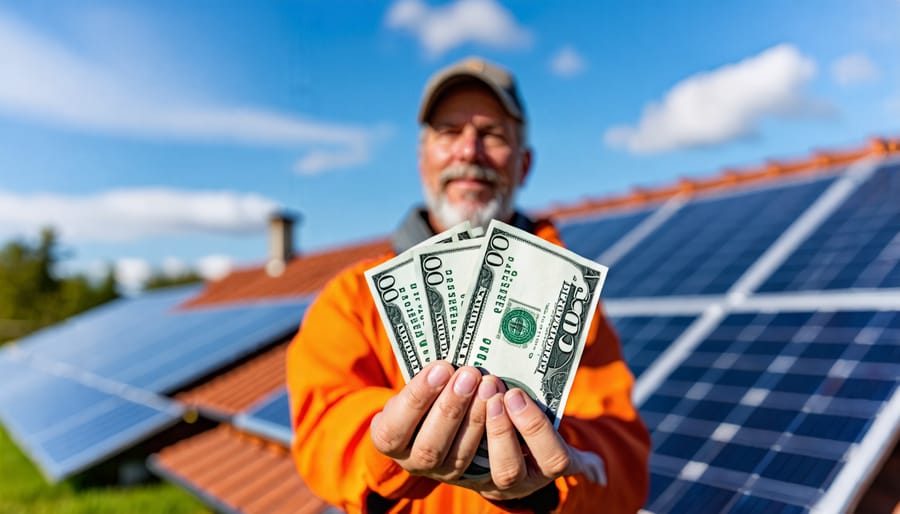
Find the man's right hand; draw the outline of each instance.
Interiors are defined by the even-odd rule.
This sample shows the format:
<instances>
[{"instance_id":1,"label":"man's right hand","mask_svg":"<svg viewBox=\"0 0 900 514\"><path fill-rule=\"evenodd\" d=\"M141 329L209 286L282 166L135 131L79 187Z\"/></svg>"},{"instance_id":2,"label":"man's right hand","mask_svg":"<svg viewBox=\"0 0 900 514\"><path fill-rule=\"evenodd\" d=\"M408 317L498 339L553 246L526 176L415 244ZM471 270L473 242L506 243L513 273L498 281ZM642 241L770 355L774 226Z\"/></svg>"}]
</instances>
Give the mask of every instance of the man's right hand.
<instances>
[{"instance_id":1,"label":"man's right hand","mask_svg":"<svg viewBox=\"0 0 900 514\"><path fill-rule=\"evenodd\" d=\"M375 448L393 459L403 468L413 474L427 477L444 482L455 482L460 478L472 460L484 432L486 415L486 400L475 396L482 378L478 369L468 366L455 370L448 361L437 361L430 364L385 404L384 409L371 420L370 432Z\"/></svg>"}]
</instances>

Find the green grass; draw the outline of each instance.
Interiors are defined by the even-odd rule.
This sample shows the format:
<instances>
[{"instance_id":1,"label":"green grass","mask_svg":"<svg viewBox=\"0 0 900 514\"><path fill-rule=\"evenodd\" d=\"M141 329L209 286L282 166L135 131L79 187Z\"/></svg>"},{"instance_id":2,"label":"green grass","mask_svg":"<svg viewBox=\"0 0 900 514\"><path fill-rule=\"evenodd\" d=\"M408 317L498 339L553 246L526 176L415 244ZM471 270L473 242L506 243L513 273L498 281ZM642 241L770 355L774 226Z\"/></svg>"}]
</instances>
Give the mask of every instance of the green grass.
<instances>
[{"instance_id":1,"label":"green grass","mask_svg":"<svg viewBox=\"0 0 900 514\"><path fill-rule=\"evenodd\" d=\"M185 491L167 483L158 483L132 487L78 488L69 480L51 486L11 439L5 429L0 425L0 514L127 514L131 513L152 514L178 514L182 513L197 514L210 512L201 503Z\"/></svg>"}]
</instances>

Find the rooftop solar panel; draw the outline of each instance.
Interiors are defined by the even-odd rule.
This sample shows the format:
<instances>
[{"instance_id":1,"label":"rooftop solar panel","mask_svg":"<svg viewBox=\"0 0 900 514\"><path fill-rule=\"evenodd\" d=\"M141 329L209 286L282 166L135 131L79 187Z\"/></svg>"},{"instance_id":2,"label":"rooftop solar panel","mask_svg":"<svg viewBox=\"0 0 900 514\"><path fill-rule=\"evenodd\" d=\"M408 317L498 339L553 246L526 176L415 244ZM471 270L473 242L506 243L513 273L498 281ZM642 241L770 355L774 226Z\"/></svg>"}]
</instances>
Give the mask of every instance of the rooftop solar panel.
<instances>
[{"instance_id":1,"label":"rooftop solar panel","mask_svg":"<svg viewBox=\"0 0 900 514\"><path fill-rule=\"evenodd\" d=\"M0 354L0 373L4 378L4 385L0 390L0 418L23 449L30 453L49 480L58 480L88 467L171 425L181 417L181 408L168 400L148 395L121 396L86 385L70 377L54 375L50 371L34 368L24 355L14 359L8 351Z\"/></svg>"},{"instance_id":2,"label":"rooftop solar panel","mask_svg":"<svg viewBox=\"0 0 900 514\"><path fill-rule=\"evenodd\" d=\"M180 417L180 411L173 413L170 404L156 395L172 392L287 336L296 330L308 303L307 299L291 299L182 310L176 307L198 291L195 286L147 293L141 297L123 299L18 341L14 348L0 351L6 360L17 357L25 367L17 374L0 372L0 391L26 391L20 396L4 396L3 420L17 435L23 446L53 479L63 478L105 458L164 427Z\"/></svg>"},{"instance_id":3,"label":"rooftop solar panel","mask_svg":"<svg viewBox=\"0 0 900 514\"><path fill-rule=\"evenodd\" d=\"M614 215L566 222L560 225L560 234L566 247L577 253L590 259L595 259L643 221L653 211L647 210L633 212L621 213Z\"/></svg>"},{"instance_id":4,"label":"rooftop solar panel","mask_svg":"<svg viewBox=\"0 0 900 514\"><path fill-rule=\"evenodd\" d=\"M900 414L891 406L900 400L900 313L894 310L844 311L830 311L734 313L725 317L639 407L653 437L651 496L645 508L651 512L676 512L690 507L697 498L704 498L704 511L727 512L752 512L774 508L778 512L800 512L816 507L851 461L859 456L861 446L872 444L888 444L896 438ZM872 462L853 463L864 473L871 472ZM871 429L876 422L892 428L886 432ZM850 478L858 485L865 477Z\"/></svg>"},{"instance_id":5,"label":"rooftop solar panel","mask_svg":"<svg viewBox=\"0 0 900 514\"><path fill-rule=\"evenodd\" d=\"M837 289L892 288L900 287L900 201L900 164L891 164L882 167L862 185L805 241L790 256L760 287L761 292L824 290Z\"/></svg>"},{"instance_id":6,"label":"rooftop solar panel","mask_svg":"<svg viewBox=\"0 0 900 514\"><path fill-rule=\"evenodd\" d=\"M647 316L611 316L610 320L619 336L622 348L623 356L635 377L640 377L643 373L684 331L697 317L691 315L677 316Z\"/></svg>"},{"instance_id":7,"label":"rooftop solar panel","mask_svg":"<svg viewBox=\"0 0 900 514\"><path fill-rule=\"evenodd\" d=\"M271 438L287 446L291 443L292 434L287 389L281 388L251 407L244 413L239 414L235 419L234 424L239 428Z\"/></svg>"},{"instance_id":8,"label":"rooftop solar panel","mask_svg":"<svg viewBox=\"0 0 900 514\"><path fill-rule=\"evenodd\" d=\"M735 282L806 208L833 183L833 177L754 190L723 196L698 198L686 204L611 267L602 294L607 298L721 294L726 292Z\"/></svg>"}]
</instances>

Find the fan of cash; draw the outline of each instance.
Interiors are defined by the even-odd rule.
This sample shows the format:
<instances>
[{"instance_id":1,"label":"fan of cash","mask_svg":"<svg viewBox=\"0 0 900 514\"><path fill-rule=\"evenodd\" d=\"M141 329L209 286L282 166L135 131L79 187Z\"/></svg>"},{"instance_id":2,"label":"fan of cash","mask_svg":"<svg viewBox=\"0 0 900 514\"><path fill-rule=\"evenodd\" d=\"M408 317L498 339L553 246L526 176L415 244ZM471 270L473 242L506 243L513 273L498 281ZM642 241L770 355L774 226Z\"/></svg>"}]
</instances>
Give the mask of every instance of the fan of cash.
<instances>
[{"instance_id":1,"label":"fan of cash","mask_svg":"<svg viewBox=\"0 0 900 514\"><path fill-rule=\"evenodd\" d=\"M404 377L407 382L429 362L440 359L448 360L456 367L470 365L501 378L508 386L521 388L537 402L558 428L608 268L522 230L494 219L486 232L465 222L431 238L366 272L365 276Z\"/></svg>"}]
</instances>

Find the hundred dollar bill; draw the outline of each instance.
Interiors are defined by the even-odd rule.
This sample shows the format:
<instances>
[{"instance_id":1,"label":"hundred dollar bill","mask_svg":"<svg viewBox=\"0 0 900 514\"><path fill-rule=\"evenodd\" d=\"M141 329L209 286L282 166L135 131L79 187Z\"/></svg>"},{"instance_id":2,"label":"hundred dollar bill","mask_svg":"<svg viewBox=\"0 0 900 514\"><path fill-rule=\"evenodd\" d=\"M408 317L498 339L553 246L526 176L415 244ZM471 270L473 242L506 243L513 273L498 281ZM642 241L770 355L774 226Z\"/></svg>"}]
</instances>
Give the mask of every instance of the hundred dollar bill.
<instances>
[{"instance_id":1,"label":"hundred dollar bill","mask_svg":"<svg viewBox=\"0 0 900 514\"><path fill-rule=\"evenodd\" d=\"M484 239L481 255L466 302L466 316L459 326L452 361L455 365L473 365L501 378L511 387L520 387L542 406L555 427L559 425L606 275L607 268L519 229L495 220L491 222Z\"/></svg>"},{"instance_id":2,"label":"hundred dollar bill","mask_svg":"<svg viewBox=\"0 0 900 514\"><path fill-rule=\"evenodd\" d=\"M482 239L471 239L457 242L419 247L413 250L413 261L418 284L424 288L426 298L424 324L434 342L438 359L448 358L458 322L464 312L464 301L472 273L479 258Z\"/></svg>"},{"instance_id":3,"label":"hundred dollar bill","mask_svg":"<svg viewBox=\"0 0 900 514\"><path fill-rule=\"evenodd\" d=\"M420 371L427 363L438 359L434 342L426 330L424 304L424 294L416 278L412 255L413 249L430 245L448 243L458 240L460 233L467 233L470 226L467 221L430 238L416 246L365 272L366 281L374 300L404 378L407 382Z\"/></svg>"}]
</instances>

